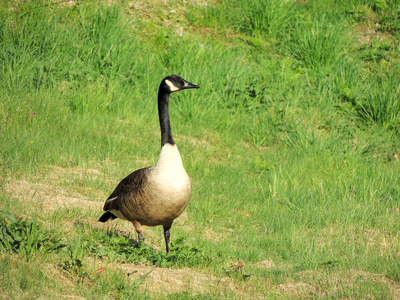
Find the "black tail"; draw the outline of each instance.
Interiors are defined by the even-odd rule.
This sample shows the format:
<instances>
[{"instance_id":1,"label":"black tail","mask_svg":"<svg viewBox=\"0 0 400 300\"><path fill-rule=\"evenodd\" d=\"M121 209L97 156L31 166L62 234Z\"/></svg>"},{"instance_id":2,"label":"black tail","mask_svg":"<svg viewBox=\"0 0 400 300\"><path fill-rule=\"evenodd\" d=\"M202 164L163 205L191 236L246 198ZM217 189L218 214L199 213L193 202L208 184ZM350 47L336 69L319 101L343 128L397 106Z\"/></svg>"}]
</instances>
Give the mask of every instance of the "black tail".
<instances>
[{"instance_id":1,"label":"black tail","mask_svg":"<svg viewBox=\"0 0 400 300\"><path fill-rule=\"evenodd\" d=\"M106 212L100 217L98 221L100 222L104 222L103 223L107 221L111 218L112 220L118 218L115 215L108 211Z\"/></svg>"}]
</instances>

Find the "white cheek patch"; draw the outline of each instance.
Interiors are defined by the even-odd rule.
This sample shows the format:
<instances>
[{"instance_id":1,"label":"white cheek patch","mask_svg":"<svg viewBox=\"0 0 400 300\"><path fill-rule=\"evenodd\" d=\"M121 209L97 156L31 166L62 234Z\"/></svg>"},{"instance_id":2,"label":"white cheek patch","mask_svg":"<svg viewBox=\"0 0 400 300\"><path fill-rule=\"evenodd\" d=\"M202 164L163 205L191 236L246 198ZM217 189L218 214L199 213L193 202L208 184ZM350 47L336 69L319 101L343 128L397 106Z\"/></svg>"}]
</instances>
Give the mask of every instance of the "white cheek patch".
<instances>
[{"instance_id":1,"label":"white cheek patch","mask_svg":"<svg viewBox=\"0 0 400 300\"><path fill-rule=\"evenodd\" d=\"M178 91L180 89L174 85L171 81L167 80L165 80L166 83L169 87L172 92Z\"/></svg>"}]
</instances>

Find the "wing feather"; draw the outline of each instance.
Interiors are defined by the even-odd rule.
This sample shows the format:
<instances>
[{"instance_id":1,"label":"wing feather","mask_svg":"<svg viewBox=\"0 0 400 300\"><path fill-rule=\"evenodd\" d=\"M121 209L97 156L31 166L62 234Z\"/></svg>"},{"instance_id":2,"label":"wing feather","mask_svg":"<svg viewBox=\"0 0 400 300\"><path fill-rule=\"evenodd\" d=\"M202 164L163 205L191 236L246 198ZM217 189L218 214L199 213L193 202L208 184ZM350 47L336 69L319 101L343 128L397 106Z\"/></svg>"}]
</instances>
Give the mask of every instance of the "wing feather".
<instances>
[{"instance_id":1,"label":"wing feather","mask_svg":"<svg viewBox=\"0 0 400 300\"><path fill-rule=\"evenodd\" d=\"M147 173L151 167L140 169L130 174L126 177L122 179L115 189L105 202L103 209L105 211L113 210L114 209L118 210L121 204L121 200L129 197L134 197L139 194L140 194L144 186L147 181Z\"/></svg>"}]
</instances>

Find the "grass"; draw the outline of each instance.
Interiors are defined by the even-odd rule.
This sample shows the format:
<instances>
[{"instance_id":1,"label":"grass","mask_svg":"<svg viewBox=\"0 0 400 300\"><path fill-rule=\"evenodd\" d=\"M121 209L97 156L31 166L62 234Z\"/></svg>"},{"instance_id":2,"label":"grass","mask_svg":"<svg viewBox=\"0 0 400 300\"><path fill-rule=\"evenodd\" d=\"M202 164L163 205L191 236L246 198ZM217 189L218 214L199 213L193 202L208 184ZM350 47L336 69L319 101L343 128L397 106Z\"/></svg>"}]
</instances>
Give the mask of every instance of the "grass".
<instances>
[{"instance_id":1,"label":"grass","mask_svg":"<svg viewBox=\"0 0 400 300\"><path fill-rule=\"evenodd\" d=\"M170 299L281 298L399 298L399 278L399 148L399 24L397 1L242 1L230 1L99 3L95 1L54 3L47 1L0 2L0 176L1 241L0 246L1 293L8 299L75 297L117 299ZM173 133L193 183L193 196L185 212L172 226L172 250L170 254L163 253L162 228L146 228L146 244L138 246L132 225L118 220L105 225L97 223L103 202L119 180L134 170L155 163L159 152L159 128L155 100L159 81L173 72L202 87L198 91L173 94L170 111Z\"/></svg>"}]
</instances>

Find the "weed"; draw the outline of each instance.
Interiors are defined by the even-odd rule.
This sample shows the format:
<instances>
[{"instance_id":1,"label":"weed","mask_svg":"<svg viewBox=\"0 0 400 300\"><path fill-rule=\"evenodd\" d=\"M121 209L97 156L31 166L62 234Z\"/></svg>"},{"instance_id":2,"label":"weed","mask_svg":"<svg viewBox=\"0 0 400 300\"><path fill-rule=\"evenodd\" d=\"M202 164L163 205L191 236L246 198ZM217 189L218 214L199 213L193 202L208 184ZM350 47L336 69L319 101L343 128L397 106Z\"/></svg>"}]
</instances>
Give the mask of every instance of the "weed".
<instances>
[{"instance_id":1,"label":"weed","mask_svg":"<svg viewBox=\"0 0 400 300\"><path fill-rule=\"evenodd\" d=\"M12 252L18 253L28 261L38 257L42 257L48 253L55 251L56 252L65 247L65 243L53 234L45 230L38 224L37 219L34 219L30 222L18 220L11 214L5 211L1 211L2 215L0 219L1 240L0 249L3 253Z\"/></svg>"},{"instance_id":2,"label":"weed","mask_svg":"<svg viewBox=\"0 0 400 300\"><path fill-rule=\"evenodd\" d=\"M100 247L97 247L91 250L99 256L123 262L140 262L161 267L184 266L194 266L198 264L206 264L210 259L206 256L198 249L194 247L190 247L184 244L184 239L180 238L170 244L170 253L160 252L143 243L137 244L135 245L129 238L109 232L107 235L101 234L99 231L98 235L98 241L101 241Z\"/></svg>"},{"instance_id":3,"label":"weed","mask_svg":"<svg viewBox=\"0 0 400 300\"><path fill-rule=\"evenodd\" d=\"M68 246L67 250L69 258L62 263L62 268L74 276L78 276L80 280L86 279L91 280L91 279L86 270L82 262L84 256L87 252L87 246L88 242L83 240L80 235L77 240L73 242L73 245Z\"/></svg>"}]
</instances>

